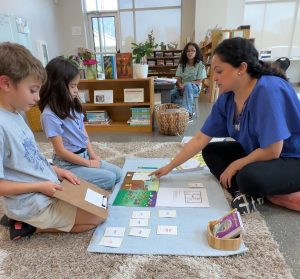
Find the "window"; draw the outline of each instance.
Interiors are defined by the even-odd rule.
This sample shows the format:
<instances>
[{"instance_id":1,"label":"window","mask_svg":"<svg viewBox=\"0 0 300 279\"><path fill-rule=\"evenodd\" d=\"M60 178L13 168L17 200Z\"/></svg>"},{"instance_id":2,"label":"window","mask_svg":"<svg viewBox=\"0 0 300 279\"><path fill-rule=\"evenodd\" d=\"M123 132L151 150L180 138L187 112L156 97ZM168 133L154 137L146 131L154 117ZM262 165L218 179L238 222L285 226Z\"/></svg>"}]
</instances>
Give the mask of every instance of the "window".
<instances>
[{"instance_id":1,"label":"window","mask_svg":"<svg viewBox=\"0 0 300 279\"><path fill-rule=\"evenodd\" d=\"M90 45L96 50L97 54L100 59L104 53L115 53L118 49L122 52L131 52L131 43L134 42L140 43L146 40L149 33L153 30L156 43L164 42L165 43L175 42L180 44L181 30L181 0L92 0L85 0L85 7L88 15L90 40Z\"/></svg>"},{"instance_id":2,"label":"window","mask_svg":"<svg viewBox=\"0 0 300 279\"><path fill-rule=\"evenodd\" d=\"M245 5L244 24L247 24L251 26L251 37L255 38L255 44L258 50L271 50L273 59L284 56L292 58L300 58L300 30L299 26L300 22L299 0L289 1L276 1L248 0Z\"/></svg>"}]
</instances>

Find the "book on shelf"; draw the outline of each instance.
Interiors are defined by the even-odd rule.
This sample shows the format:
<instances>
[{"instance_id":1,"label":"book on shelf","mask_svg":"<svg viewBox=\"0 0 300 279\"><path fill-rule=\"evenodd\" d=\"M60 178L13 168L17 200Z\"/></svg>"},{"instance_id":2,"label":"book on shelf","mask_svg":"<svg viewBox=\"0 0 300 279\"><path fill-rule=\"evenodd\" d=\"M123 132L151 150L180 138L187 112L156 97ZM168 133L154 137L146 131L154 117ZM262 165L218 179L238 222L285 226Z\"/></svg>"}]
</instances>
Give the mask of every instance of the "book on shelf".
<instances>
[{"instance_id":1,"label":"book on shelf","mask_svg":"<svg viewBox=\"0 0 300 279\"><path fill-rule=\"evenodd\" d=\"M125 88L124 91L124 102L144 102L144 88Z\"/></svg>"},{"instance_id":2,"label":"book on shelf","mask_svg":"<svg viewBox=\"0 0 300 279\"><path fill-rule=\"evenodd\" d=\"M202 153L198 153L193 157L188 160L182 164L178 166L172 170L173 173L184 172L195 171L203 169L206 165L206 164L203 158Z\"/></svg>"},{"instance_id":3,"label":"book on shelf","mask_svg":"<svg viewBox=\"0 0 300 279\"><path fill-rule=\"evenodd\" d=\"M115 56L109 55L103 56L104 69L105 79L116 79L116 63Z\"/></svg>"},{"instance_id":4,"label":"book on shelf","mask_svg":"<svg viewBox=\"0 0 300 279\"><path fill-rule=\"evenodd\" d=\"M94 103L96 104L113 103L113 90L95 90L94 93Z\"/></svg>"},{"instance_id":5,"label":"book on shelf","mask_svg":"<svg viewBox=\"0 0 300 279\"><path fill-rule=\"evenodd\" d=\"M164 55L164 57L173 57L173 53L171 52L165 52Z\"/></svg>"},{"instance_id":6,"label":"book on shelf","mask_svg":"<svg viewBox=\"0 0 300 279\"><path fill-rule=\"evenodd\" d=\"M163 57L163 52L157 51L155 52L154 53L155 57Z\"/></svg>"},{"instance_id":7,"label":"book on shelf","mask_svg":"<svg viewBox=\"0 0 300 279\"><path fill-rule=\"evenodd\" d=\"M130 118L127 122L129 125L134 126L146 126L151 125L150 114L150 108L146 108L142 107L141 108L133 107L135 108L131 108L131 112L132 116Z\"/></svg>"},{"instance_id":8,"label":"book on shelf","mask_svg":"<svg viewBox=\"0 0 300 279\"><path fill-rule=\"evenodd\" d=\"M165 63L166 66L173 66L173 60L166 60Z\"/></svg>"},{"instance_id":9,"label":"book on shelf","mask_svg":"<svg viewBox=\"0 0 300 279\"><path fill-rule=\"evenodd\" d=\"M164 60L162 60L158 59L157 62L157 66L164 66Z\"/></svg>"},{"instance_id":10,"label":"book on shelf","mask_svg":"<svg viewBox=\"0 0 300 279\"><path fill-rule=\"evenodd\" d=\"M147 63L149 66L155 66L156 64L157 63L153 60L148 60Z\"/></svg>"},{"instance_id":11,"label":"book on shelf","mask_svg":"<svg viewBox=\"0 0 300 279\"><path fill-rule=\"evenodd\" d=\"M89 91L87 90L79 90L78 93L78 98L81 104L82 103L86 103L90 101L89 98Z\"/></svg>"},{"instance_id":12,"label":"book on shelf","mask_svg":"<svg viewBox=\"0 0 300 279\"><path fill-rule=\"evenodd\" d=\"M181 51L179 52L174 52L173 55L175 57L181 57Z\"/></svg>"},{"instance_id":13,"label":"book on shelf","mask_svg":"<svg viewBox=\"0 0 300 279\"><path fill-rule=\"evenodd\" d=\"M116 62L117 78L121 78L119 79L126 78L132 78L132 54L130 53L117 53L116 56Z\"/></svg>"},{"instance_id":14,"label":"book on shelf","mask_svg":"<svg viewBox=\"0 0 300 279\"><path fill-rule=\"evenodd\" d=\"M109 125L111 122L111 120L106 110L101 110L97 111L86 111L86 119L88 123L88 124L92 124Z\"/></svg>"},{"instance_id":15,"label":"book on shelf","mask_svg":"<svg viewBox=\"0 0 300 279\"><path fill-rule=\"evenodd\" d=\"M220 238L234 238L241 234L243 230L243 225L240 214L237 210L238 209L235 209L230 212L218 220L216 222L213 226L212 228L212 232L215 237Z\"/></svg>"}]
</instances>

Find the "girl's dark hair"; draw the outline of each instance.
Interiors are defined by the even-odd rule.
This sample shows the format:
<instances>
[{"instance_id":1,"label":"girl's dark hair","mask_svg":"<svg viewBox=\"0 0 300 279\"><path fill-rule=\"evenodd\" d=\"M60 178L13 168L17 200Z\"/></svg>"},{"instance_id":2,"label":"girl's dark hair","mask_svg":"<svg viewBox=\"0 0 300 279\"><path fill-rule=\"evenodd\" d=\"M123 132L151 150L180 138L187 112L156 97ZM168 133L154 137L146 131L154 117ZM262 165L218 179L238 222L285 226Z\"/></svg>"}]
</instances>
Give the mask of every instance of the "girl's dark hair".
<instances>
[{"instance_id":1,"label":"girl's dark hair","mask_svg":"<svg viewBox=\"0 0 300 279\"><path fill-rule=\"evenodd\" d=\"M255 78L259 78L263 75L272 75L280 77L285 80L287 80L285 73L277 67L272 67L270 63L259 60L258 56L258 52L255 47L253 43L249 40L244 38L237 37L235 38L227 39L220 43L216 48L213 54L218 56L222 62L227 63L231 65L235 68L238 68L242 62L248 63L247 72L251 77Z\"/></svg>"},{"instance_id":2,"label":"girl's dark hair","mask_svg":"<svg viewBox=\"0 0 300 279\"><path fill-rule=\"evenodd\" d=\"M72 99L69 89L69 84L79 73L78 69L71 63L62 57L58 57L53 59L48 63L46 67L47 77L47 81L42 87L40 91L40 96L39 107L42 112L47 105L48 105L55 114L62 119L64 119L68 117L73 118L75 117L75 111L82 112L82 107L78 98Z\"/></svg>"},{"instance_id":3,"label":"girl's dark hair","mask_svg":"<svg viewBox=\"0 0 300 279\"><path fill-rule=\"evenodd\" d=\"M183 73L188 62L187 53L188 48L189 46L193 46L195 48L196 52L196 54L194 60L194 66L197 62L198 63L203 60L203 57L201 51L199 47L196 43L188 42L190 43L187 43L182 52L181 57L179 63L182 67L182 71Z\"/></svg>"}]
</instances>

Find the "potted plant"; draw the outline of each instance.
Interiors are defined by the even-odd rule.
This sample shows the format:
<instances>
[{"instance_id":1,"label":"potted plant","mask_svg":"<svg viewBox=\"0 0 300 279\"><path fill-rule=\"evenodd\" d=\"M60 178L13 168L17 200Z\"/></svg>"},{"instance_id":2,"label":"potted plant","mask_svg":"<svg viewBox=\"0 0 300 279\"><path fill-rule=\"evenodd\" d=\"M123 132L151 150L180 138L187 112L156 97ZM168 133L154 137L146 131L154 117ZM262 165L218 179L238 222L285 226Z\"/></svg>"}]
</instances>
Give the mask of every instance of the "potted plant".
<instances>
[{"instance_id":1,"label":"potted plant","mask_svg":"<svg viewBox=\"0 0 300 279\"><path fill-rule=\"evenodd\" d=\"M155 39L153 35L153 29L148 35L148 40L145 41L145 43L138 43L140 44L134 43L130 43L132 44L133 62L134 60L133 67L133 78L146 78L148 75L148 73L147 56L151 56L153 54L153 50L157 47L157 44L155 44Z\"/></svg>"},{"instance_id":2,"label":"potted plant","mask_svg":"<svg viewBox=\"0 0 300 279\"><path fill-rule=\"evenodd\" d=\"M132 43L133 63L133 78L146 78L148 74L147 56L151 56L153 52L153 51L152 47L150 43L146 41L145 43L138 43L140 44Z\"/></svg>"}]
</instances>

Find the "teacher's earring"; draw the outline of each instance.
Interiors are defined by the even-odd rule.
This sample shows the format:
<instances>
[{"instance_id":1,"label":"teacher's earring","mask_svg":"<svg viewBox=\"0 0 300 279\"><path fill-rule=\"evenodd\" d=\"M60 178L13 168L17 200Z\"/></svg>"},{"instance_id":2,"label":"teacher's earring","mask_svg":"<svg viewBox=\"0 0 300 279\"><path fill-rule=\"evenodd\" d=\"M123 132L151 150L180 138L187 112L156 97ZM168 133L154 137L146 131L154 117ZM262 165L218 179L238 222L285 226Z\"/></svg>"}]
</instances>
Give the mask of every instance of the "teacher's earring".
<instances>
[{"instance_id":1,"label":"teacher's earring","mask_svg":"<svg viewBox=\"0 0 300 279\"><path fill-rule=\"evenodd\" d=\"M238 72L239 77L241 74L241 72Z\"/></svg>"}]
</instances>

